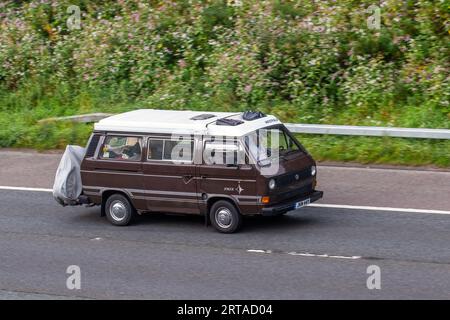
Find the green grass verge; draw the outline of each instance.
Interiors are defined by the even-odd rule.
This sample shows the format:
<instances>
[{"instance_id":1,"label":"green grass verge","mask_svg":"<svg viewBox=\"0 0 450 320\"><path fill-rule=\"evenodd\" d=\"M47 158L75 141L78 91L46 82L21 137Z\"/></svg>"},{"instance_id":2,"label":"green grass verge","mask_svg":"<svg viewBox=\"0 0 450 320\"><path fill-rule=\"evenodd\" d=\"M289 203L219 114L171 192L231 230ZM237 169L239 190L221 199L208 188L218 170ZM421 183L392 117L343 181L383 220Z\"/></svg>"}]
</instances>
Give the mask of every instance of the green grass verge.
<instances>
[{"instance_id":1,"label":"green grass verge","mask_svg":"<svg viewBox=\"0 0 450 320\"><path fill-rule=\"evenodd\" d=\"M121 88L79 91L75 92L59 84L51 93L40 90L38 86L15 92L0 92L0 147L34 148L39 150L62 149L68 144L85 145L92 130L92 124L83 124L67 122L38 123L38 120L49 117L70 115L94 112L118 113L139 108L148 108L175 109L173 105L162 100L157 101L152 98L139 100L128 99L125 90ZM365 163L410 165L431 165L441 167L450 167L450 141L442 140L412 139L380 137L336 136L328 135L297 135L302 142L317 160L342 161ZM324 113L317 110L310 110L287 104L279 104L272 106L268 105L259 107L262 111L276 115L285 122L302 123L322 123L391 126L419 126L448 128L450 124L445 115L425 107L419 110L412 108L395 108L391 110L387 120L375 117L388 111L373 110L369 118L355 112L335 112L324 117ZM249 109L245 106L237 106L228 109L216 103L194 99L183 105L183 109L202 110L232 111Z\"/></svg>"},{"instance_id":2,"label":"green grass verge","mask_svg":"<svg viewBox=\"0 0 450 320\"><path fill-rule=\"evenodd\" d=\"M326 135L311 135L303 134L297 136L317 161L335 161L383 164L406 165L420 166L429 165L446 168L450 167L450 140L414 139L383 137L338 136ZM15 115L13 121L5 121L0 115L0 147L13 147L34 148L39 150L54 149L62 149L68 144L85 145L92 130L92 124L84 124L65 122L59 122L29 125L21 115Z\"/></svg>"},{"instance_id":3,"label":"green grass verge","mask_svg":"<svg viewBox=\"0 0 450 320\"><path fill-rule=\"evenodd\" d=\"M298 135L299 139L313 156L317 161L332 161L355 162L366 164L372 163L377 164L386 164L416 166L423 166L430 165L445 168L450 167L450 140L416 139L412 139L385 137L334 136L330 135Z\"/></svg>"}]
</instances>

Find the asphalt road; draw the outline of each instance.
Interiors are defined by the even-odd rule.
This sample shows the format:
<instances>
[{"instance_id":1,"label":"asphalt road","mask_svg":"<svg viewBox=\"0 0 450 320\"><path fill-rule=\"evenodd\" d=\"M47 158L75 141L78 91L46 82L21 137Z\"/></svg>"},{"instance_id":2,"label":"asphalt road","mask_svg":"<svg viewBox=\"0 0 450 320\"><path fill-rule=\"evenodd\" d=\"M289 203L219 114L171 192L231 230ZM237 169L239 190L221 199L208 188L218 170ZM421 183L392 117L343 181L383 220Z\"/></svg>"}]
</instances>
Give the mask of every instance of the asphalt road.
<instances>
[{"instance_id":1,"label":"asphalt road","mask_svg":"<svg viewBox=\"0 0 450 320\"><path fill-rule=\"evenodd\" d=\"M141 217L133 226L116 228L99 215L99 208L69 207L63 208L56 203L48 192L0 190L0 299L96 299L100 298L139 299L450 299L450 215L316 207L307 207L281 218L257 217L247 218L242 232L230 235L220 234L204 226L201 217L158 215ZM437 171L329 167L319 166L319 189L325 190L324 204L336 204L443 210L450 210L450 173ZM0 186L50 187L60 155L0 151ZM68 265L78 265L81 270L81 290L69 290L66 286ZM379 265L381 272L381 289L369 290L366 285L370 265Z\"/></svg>"}]
</instances>

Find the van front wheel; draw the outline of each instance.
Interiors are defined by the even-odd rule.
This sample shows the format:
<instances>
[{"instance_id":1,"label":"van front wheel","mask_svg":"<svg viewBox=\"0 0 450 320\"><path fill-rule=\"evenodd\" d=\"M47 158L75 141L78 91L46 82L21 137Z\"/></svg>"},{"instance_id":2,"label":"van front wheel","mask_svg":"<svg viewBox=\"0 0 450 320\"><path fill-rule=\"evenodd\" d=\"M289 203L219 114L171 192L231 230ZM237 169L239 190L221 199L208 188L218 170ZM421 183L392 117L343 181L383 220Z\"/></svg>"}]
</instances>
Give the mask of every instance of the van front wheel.
<instances>
[{"instance_id":1,"label":"van front wheel","mask_svg":"<svg viewBox=\"0 0 450 320\"><path fill-rule=\"evenodd\" d=\"M134 208L126 197L120 194L112 194L107 200L105 206L105 211L108 221L114 225L119 226L125 226L129 224L132 220L135 215L135 210Z\"/></svg>"},{"instance_id":2,"label":"van front wheel","mask_svg":"<svg viewBox=\"0 0 450 320\"><path fill-rule=\"evenodd\" d=\"M212 224L219 232L226 233L232 233L237 231L241 227L242 223L242 217L236 208L229 201L221 200L213 204L210 210L210 220Z\"/></svg>"}]
</instances>

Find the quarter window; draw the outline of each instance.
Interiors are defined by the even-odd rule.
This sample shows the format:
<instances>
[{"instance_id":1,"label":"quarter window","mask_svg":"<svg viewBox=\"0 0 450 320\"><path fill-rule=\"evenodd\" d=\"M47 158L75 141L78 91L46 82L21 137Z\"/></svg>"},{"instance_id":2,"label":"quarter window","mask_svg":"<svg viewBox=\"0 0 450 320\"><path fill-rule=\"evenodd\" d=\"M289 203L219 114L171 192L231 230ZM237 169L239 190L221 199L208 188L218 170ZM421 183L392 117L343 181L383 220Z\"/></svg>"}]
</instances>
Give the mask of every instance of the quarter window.
<instances>
[{"instance_id":1,"label":"quarter window","mask_svg":"<svg viewBox=\"0 0 450 320\"><path fill-rule=\"evenodd\" d=\"M133 161L137 161L141 160L141 145L142 139L139 137L115 136L107 136L104 144L102 149L100 153L100 158L105 159L124 160Z\"/></svg>"}]
</instances>

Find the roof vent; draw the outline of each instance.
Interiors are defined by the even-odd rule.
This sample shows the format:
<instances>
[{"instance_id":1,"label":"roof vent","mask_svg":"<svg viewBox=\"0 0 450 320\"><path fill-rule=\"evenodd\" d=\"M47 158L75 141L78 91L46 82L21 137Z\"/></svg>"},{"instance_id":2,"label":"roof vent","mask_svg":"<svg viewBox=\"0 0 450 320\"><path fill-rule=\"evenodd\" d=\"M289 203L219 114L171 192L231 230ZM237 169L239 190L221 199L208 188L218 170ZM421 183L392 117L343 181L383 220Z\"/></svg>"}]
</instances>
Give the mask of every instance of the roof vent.
<instances>
[{"instance_id":1,"label":"roof vent","mask_svg":"<svg viewBox=\"0 0 450 320\"><path fill-rule=\"evenodd\" d=\"M236 126L243 123L243 121L234 119L225 118L221 118L216 121L216 125L223 125L232 126Z\"/></svg>"},{"instance_id":2,"label":"roof vent","mask_svg":"<svg viewBox=\"0 0 450 320\"><path fill-rule=\"evenodd\" d=\"M217 116L213 115L214 114L201 114L196 116L195 116L189 119L192 120L204 120L209 119Z\"/></svg>"},{"instance_id":3,"label":"roof vent","mask_svg":"<svg viewBox=\"0 0 450 320\"><path fill-rule=\"evenodd\" d=\"M242 116L243 119L247 121L251 121L257 119L262 118L266 116L265 114L259 111L245 111Z\"/></svg>"}]
</instances>

